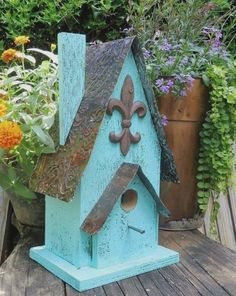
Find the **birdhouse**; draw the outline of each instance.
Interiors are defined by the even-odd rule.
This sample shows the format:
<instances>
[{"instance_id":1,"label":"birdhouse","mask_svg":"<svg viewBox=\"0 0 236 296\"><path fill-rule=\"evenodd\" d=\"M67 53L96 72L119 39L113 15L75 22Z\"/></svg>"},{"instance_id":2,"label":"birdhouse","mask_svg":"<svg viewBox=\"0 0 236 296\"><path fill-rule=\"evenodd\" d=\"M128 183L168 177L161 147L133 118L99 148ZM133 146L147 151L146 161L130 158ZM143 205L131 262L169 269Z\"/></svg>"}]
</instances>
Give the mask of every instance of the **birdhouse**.
<instances>
[{"instance_id":1,"label":"birdhouse","mask_svg":"<svg viewBox=\"0 0 236 296\"><path fill-rule=\"evenodd\" d=\"M59 89L60 95L58 144L56 153L41 155L31 179L31 187L35 191L46 195L46 216L45 245L30 249L30 257L79 291L81 291L135 275L178 262L179 254L158 244L158 228L159 214L168 216L169 212L159 198L160 180L178 181L172 155L167 145L152 90L148 85L142 53L136 38L127 38L111 42L86 46L85 36L77 34L61 33L59 37Z\"/></svg>"}]
</instances>

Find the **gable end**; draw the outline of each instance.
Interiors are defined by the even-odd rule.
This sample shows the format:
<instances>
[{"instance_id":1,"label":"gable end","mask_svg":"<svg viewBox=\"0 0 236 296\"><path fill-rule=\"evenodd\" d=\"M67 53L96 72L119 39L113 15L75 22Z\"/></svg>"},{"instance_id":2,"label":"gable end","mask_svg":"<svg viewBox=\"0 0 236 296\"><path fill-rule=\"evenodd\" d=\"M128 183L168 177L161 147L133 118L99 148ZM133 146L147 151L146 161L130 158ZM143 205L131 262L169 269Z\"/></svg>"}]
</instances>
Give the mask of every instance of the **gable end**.
<instances>
[{"instance_id":1,"label":"gable end","mask_svg":"<svg viewBox=\"0 0 236 296\"><path fill-rule=\"evenodd\" d=\"M125 191L130 182L133 180L136 175L138 175L144 185L152 196L156 203L158 212L163 215L167 217L169 216L169 212L160 199L157 194L155 190L147 178L142 171L141 167L139 165L128 163L123 163L116 172L100 198L88 215L85 219L81 226L82 230L91 234L95 234L101 229L114 206L118 199Z\"/></svg>"}]
</instances>

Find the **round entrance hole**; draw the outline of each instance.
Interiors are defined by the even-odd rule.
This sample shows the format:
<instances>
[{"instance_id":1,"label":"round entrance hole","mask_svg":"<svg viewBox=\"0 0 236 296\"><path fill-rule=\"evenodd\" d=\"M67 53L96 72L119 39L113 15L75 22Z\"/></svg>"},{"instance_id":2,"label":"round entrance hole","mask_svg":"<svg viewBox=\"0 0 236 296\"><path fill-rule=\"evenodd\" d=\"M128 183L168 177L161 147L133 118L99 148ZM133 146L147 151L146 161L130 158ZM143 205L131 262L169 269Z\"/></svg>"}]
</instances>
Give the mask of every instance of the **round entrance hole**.
<instances>
[{"instance_id":1,"label":"round entrance hole","mask_svg":"<svg viewBox=\"0 0 236 296\"><path fill-rule=\"evenodd\" d=\"M136 206L138 198L138 195L136 191L131 189L125 191L123 195L122 194L121 203L121 207L124 211L128 212L132 210Z\"/></svg>"}]
</instances>

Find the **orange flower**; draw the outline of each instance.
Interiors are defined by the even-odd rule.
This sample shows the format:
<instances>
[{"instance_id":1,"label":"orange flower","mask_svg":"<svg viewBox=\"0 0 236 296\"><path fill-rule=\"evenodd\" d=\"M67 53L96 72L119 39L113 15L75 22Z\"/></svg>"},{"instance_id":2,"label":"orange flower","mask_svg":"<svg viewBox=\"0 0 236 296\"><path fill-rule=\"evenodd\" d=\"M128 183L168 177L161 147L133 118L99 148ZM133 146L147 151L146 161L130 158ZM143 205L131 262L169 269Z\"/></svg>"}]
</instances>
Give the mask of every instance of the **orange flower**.
<instances>
[{"instance_id":1,"label":"orange flower","mask_svg":"<svg viewBox=\"0 0 236 296\"><path fill-rule=\"evenodd\" d=\"M30 42L30 40L28 36L22 35L23 36L19 36L15 38L14 43L17 45L22 45L26 44Z\"/></svg>"},{"instance_id":2,"label":"orange flower","mask_svg":"<svg viewBox=\"0 0 236 296\"><path fill-rule=\"evenodd\" d=\"M0 117L4 116L6 114L8 107L6 103L7 102L5 102L1 100L0 101Z\"/></svg>"},{"instance_id":3,"label":"orange flower","mask_svg":"<svg viewBox=\"0 0 236 296\"><path fill-rule=\"evenodd\" d=\"M17 123L10 121L2 121L4 122L0 122L0 148L7 149L11 148L19 144L20 144L21 141L23 137L23 134L20 127Z\"/></svg>"},{"instance_id":4,"label":"orange flower","mask_svg":"<svg viewBox=\"0 0 236 296\"><path fill-rule=\"evenodd\" d=\"M15 49L9 48L11 49L6 50L2 53L1 58L5 63L7 63L11 61L15 58L17 51Z\"/></svg>"}]
</instances>

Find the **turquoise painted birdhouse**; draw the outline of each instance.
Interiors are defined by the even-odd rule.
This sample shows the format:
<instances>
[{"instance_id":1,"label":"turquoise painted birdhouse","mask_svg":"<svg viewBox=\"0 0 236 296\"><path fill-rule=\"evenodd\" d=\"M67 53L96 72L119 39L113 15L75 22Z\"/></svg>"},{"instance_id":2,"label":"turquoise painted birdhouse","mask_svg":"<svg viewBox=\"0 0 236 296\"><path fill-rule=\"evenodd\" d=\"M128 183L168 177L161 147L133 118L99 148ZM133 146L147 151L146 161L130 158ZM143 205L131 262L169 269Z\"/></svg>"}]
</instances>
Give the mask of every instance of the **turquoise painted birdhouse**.
<instances>
[{"instance_id":1,"label":"turquoise painted birdhouse","mask_svg":"<svg viewBox=\"0 0 236 296\"><path fill-rule=\"evenodd\" d=\"M31 179L31 187L35 191L46 195L46 218L45 245L31 249L30 256L50 271L78 290L81 291L135 275L178 262L179 254L158 244L158 227L159 215L169 216L169 212L159 198L160 180L178 181L172 155L167 145L152 90L148 84L142 52L136 38L127 38L111 42L86 46L85 35L62 33L59 36L59 84L60 98L58 140L57 153L41 155Z\"/></svg>"}]
</instances>

